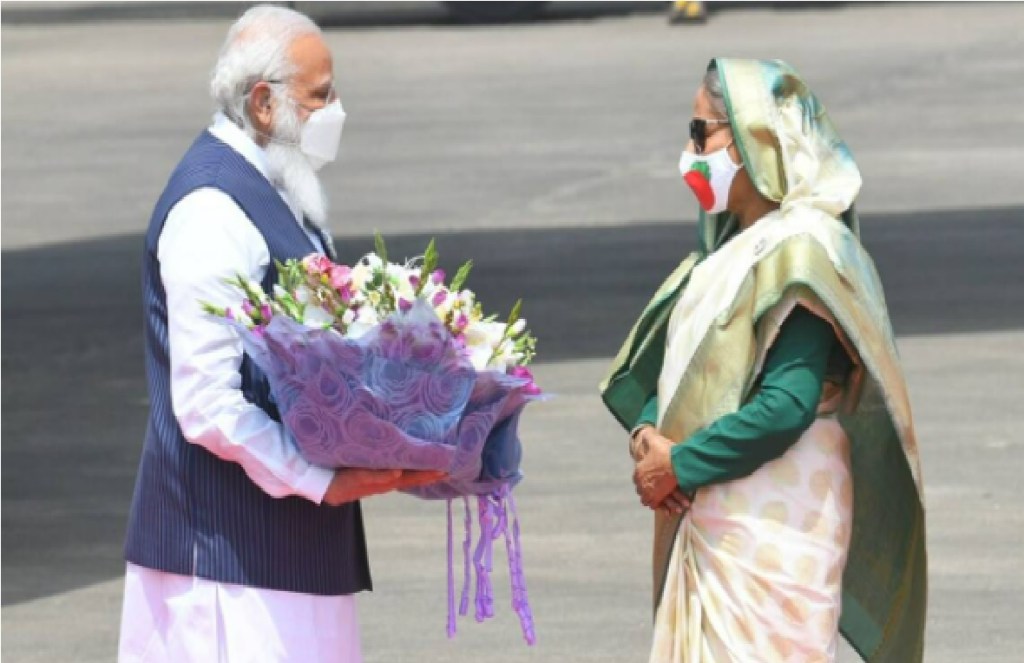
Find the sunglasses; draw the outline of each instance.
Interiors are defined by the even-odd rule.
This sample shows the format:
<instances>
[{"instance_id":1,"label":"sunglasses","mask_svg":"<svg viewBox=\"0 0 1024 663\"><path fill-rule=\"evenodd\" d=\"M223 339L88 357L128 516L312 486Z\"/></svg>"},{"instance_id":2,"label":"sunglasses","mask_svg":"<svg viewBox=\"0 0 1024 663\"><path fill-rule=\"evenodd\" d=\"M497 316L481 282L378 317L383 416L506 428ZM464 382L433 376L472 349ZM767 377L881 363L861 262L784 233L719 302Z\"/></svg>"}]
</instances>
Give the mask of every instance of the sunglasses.
<instances>
[{"instance_id":1,"label":"sunglasses","mask_svg":"<svg viewBox=\"0 0 1024 663\"><path fill-rule=\"evenodd\" d=\"M689 135L694 144L695 148L697 154L701 154L705 151L707 136L707 125L711 124L715 125L724 124L729 124L729 120L721 119L692 118L689 125Z\"/></svg>"}]
</instances>

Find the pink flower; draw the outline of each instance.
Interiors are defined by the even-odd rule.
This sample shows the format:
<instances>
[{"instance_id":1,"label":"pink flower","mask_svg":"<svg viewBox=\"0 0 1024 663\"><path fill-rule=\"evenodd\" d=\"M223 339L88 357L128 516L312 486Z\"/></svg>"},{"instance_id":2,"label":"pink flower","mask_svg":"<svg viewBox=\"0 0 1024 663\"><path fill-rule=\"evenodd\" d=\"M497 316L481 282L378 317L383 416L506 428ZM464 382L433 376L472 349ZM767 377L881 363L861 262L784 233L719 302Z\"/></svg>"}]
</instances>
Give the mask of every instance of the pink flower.
<instances>
[{"instance_id":1,"label":"pink flower","mask_svg":"<svg viewBox=\"0 0 1024 663\"><path fill-rule=\"evenodd\" d=\"M420 282L420 278L417 274L413 274L408 277L409 282L413 287L417 287Z\"/></svg>"},{"instance_id":2,"label":"pink flower","mask_svg":"<svg viewBox=\"0 0 1024 663\"><path fill-rule=\"evenodd\" d=\"M465 313L460 313L458 317L455 322L456 327L460 329L464 329L469 326L469 319Z\"/></svg>"},{"instance_id":3,"label":"pink flower","mask_svg":"<svg viewBox=\"0 0 1024 663\"><path fill-rule=\"evenodd\" d=\"M225 311L225 318L229 320L235 320L235 315L231 308L226 308Z\"/></svg>"},{"instance_id":4,"label":"pink flower","mask_svg":"<svg viewBox=\"0 0 1024 663\"><path fill-rule=\"evenodd\" d=\"M529 381L523 388L523 393L530 395L538 395L541 393L541 389L536 385L531 371L524 366L515 366L510 369L509 374L514 377L519 378L526 379Z\"/></svg>"},{"instance_id":5,"label":"pink flower","mask_svg":"<svg viewBox=\"0 0 1024 663\"><path fill-rule=\"evenodd\" d=\"M271 319L273 315L273 312L269 304L265 304L260 307L260 314L263 320L267 321Z\"/></svg>"},{"instance_id":6,"label":"pink flower","mask_svg":"<svg viewBox=\"0 0 1024 663\"><path fill-rule=\"evenodd\" d=\"M444 283L445 273L443 269L437 269L432 273L430 278L435 285L440 285Z\"/></svg>"},{"instance_id":7,"label":"pink flower","mask_svg":"<svg viewBox=\"0 0 1024 663\"><path fill-rule=\"evenodd\" d=\"M433 296L432 300L432 304L434 307L438 307L442 305L445 301L447 297L448 293L444 291L437 291Z\"/></svg>"},{"instance_id":8,"label":"pink flower","mask_svg":"<svg viewBox=\"0 0 1024 663\"><path fill-rule=\"evenodd\" d=\"M345 265L332 265L329 269L329 281L332 287L340 291L351 282L351 276L352 272L351 268Z\"/></svg>"},{"instance_id":9,"label":"pink flower","mask_svg":"<svg viewBox=\"0 0 1024 663\"><path fill-rule=\"evenodd\" d=\"M252 317L254 310L255 310L252 304L249 300L244 300L241 305L243 311L247 316Z\"/></svg>"},{"instance_id":10,"label":"pink flower","mask_svg":"<svg viewBox=\"0 0 1024 663\"><path fill-rule=\"evenodd\" d=\"M302 264L308 274L317 275L329 272L332 266L331 261L325 256L321 254L311 254L302 259Z\"/></svg>"},{"instance_id":11,"label":"pink flower","mask_svg":"<svg viewBox=\"0 0 1024 663\"><path fill-rule=\"evenodd\" d=\"M408 312L412 307L412 302L407 300L401 297L398 302L398 307L400 311L404 312Z\"/></svg>"},{"instance_id":12,"label":"pink flower","mask_svg":"<svg viewBox=\"0 0 1024 663\"><path fill-rule=\"evenodd\" d=\"M532 382L533 376L530 370L524 366L515 366L511 368L510 373L513 377L530 379Z\"/></svg>"}]
</instances>

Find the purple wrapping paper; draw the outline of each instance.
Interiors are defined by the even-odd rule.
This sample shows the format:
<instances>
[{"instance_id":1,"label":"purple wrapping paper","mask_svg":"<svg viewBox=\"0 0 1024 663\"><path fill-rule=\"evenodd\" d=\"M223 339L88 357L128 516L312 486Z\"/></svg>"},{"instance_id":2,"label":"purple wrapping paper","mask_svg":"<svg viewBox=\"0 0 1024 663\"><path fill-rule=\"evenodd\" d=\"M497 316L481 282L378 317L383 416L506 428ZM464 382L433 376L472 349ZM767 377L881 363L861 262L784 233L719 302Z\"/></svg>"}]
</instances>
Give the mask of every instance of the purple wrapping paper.
<instances>
[{"instance_id":1,"label":"purple wrapping paper","mask_svg":"<svg viewBox=\"0 0 1024 663\"><path fill-rule=\"evenodd\" d=\"M521 479L518 422L526 403L539 398L529 380L494 371L476 371L429 305L418 300L407 313L397 312L359 339L346 338L332 330L314 330L279 314L263 330L250 330L238 324L246 351L267 376L279 412L305 459L324 467L358 467L380 469L445 470L448 480L405 491L423 499L448 499L448 635L455 635L455 617L451 501L456 497L477 496L480 525L477 546L471 551L471 522L466 504L463 589L458 613L468 614L470 567L476 571L475 616L478 622L493 616L493 594L490 579L493 540L505 536L512 588L512 607L518 615L526 641L532 645L535 637L531 611L527 600L517 519L511 489Z\"/></svg>"},{"instance_id":2,"label":"purple wrapping paper","mask_svg":"<svg viewBox=\"0 0 1024 663\"><path fill-rule=\"evenodd\" d=\"M429 305L419 300L408 313L395 313L360 339L348 339L332 330L312 330L284 316L275 316L263 331L241 330L245 349L268 378L281 417L306 460L325 467L358 467L381 469L445 470L451 477L447 481L409 492L426 499L440 499L472 494L487 494L519 479L520 443L516 424L523 407L538 396L527 393L530 381L497 371L476 372Z\"/></svg>"}]
</instances>

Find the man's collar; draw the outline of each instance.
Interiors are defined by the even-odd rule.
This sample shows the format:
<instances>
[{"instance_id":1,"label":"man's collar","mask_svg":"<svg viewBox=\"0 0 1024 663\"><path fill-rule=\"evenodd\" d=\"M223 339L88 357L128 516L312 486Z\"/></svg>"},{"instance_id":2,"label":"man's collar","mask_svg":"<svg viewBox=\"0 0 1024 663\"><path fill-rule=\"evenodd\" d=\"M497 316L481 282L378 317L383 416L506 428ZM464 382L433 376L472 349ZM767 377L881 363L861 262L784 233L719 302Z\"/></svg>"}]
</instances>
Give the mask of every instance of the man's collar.
<instances>
[{"instance_id":1,"label":"man's collar","mask_svg":"<svg viewBox=\"0 0 1024 663\"><path fill-rule=\"evenodd\" d=\"M218 111L214 116L212 124L209 129L210 133L240 154L268 180L272 180L269 164L264 150L258 145L239 127L223 113Z\"/></svg>"}]
</instances>

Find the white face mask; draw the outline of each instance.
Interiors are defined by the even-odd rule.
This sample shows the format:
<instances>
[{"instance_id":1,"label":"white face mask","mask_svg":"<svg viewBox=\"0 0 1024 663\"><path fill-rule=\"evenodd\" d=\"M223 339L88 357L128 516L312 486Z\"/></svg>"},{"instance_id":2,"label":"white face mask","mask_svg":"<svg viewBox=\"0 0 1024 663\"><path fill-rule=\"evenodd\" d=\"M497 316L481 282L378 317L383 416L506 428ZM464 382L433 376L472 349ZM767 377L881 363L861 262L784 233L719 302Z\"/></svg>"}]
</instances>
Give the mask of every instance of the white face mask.
<instances>
[{"instance_id":1,"label":"white face mask","mask_svg":"<svg viewBox=\"0 0 1024 663\"><path fill-rule=\"evenodd\" d=\"M314 169L318 170L328 163L334 161L338 154L342 130L346 116L339 99L335 100L325 106L312 112L302 128L299 146L302 152L309 160Z\"/></svg>"},{"instance_id":2,"label":"white face mask","mask_svg":"<svg viewBox=\"0 0 1024 663\"><path fill-rule=\"evenodd\" d=\"M736 174L743 167L734 163L728 153L728 146L709 154L699 155L684 150L680 158L679 167L684 181L690 186L703 209L709 214L717 214L726 210L730 188Z\"/></svg>"}]
</instances>

